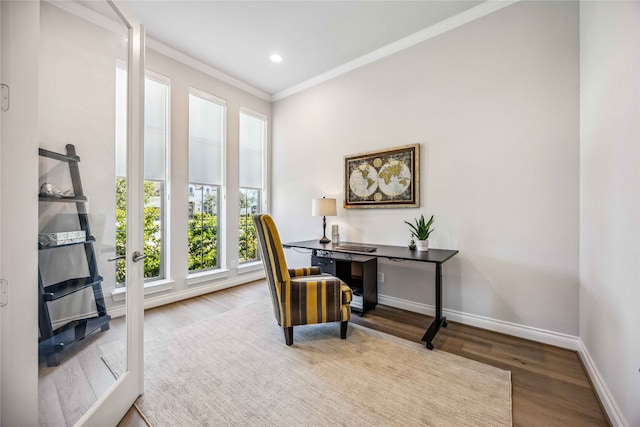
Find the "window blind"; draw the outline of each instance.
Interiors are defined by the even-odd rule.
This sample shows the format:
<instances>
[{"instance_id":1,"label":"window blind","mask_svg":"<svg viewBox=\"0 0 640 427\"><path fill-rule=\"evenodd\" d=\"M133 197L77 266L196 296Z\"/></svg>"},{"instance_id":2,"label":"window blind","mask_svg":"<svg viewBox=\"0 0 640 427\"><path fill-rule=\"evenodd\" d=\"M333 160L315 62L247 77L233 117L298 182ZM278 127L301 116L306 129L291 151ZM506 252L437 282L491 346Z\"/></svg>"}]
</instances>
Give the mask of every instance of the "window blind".
<instances>
[{"instance_id":1,"label":"window blind","mask_svg":"<svg viewBox=\"0 0 640 427\"><path fill-rule=\"evenodd\" d=\"M116 141L115 148L116 152L115 161L115 175L124 179L127 175L127 163L126 165L127 154L127 74L126 70L116 67L116 112L116 126L115 133Z\"/></svg>"},{"instance_id":2,"label":"window blind","mask_svg":"<svg viewBox=\"0 0 640 427\"><path fill-rule=\"evenodd\" d=\"M189 181L202 184L222 185L222 144L224 136L224 106L190 93L189 98Z\"/></svg>"},{"instance_id":3,"label":"window blind","mask_svg":"<svg viewBox=\"0 0 640 427\"><path fill-rule=\"evenodd\" d=\"M144 179L151 180L164 181L166 177L166 169L165 165L167 144L168 118L168 85L151 79L145 78L145 95L144 118L145 122L144 137ZM126 166L127 148L127 71L116 67L116 154L115 175L123 178L127 176Z\"/></svg>"},{"instance_id":4,"label":"window blind","mask_svg":"<svg viewBox=\"0 0 640 427\"><path fill-rule=\"evenodd\" d=\"M239 135L239 183L240 187L255 188L263 188L263 165L265 134L265 120L257 118L248 114L240 112Z\"/></svg>"},{"instance_id":5,"label":"window blind","mask_svg":"<svg viewBox=\"0 0 640 427\"><path fill-rule=\"evenodd\" d=\"M144 179L151 180L164 181L166 173L165 163L166 155L167 121L168 85L147 78L145 81L145 106L144 110L145 118L144 145Z\"/></svg>"}]
</instances>

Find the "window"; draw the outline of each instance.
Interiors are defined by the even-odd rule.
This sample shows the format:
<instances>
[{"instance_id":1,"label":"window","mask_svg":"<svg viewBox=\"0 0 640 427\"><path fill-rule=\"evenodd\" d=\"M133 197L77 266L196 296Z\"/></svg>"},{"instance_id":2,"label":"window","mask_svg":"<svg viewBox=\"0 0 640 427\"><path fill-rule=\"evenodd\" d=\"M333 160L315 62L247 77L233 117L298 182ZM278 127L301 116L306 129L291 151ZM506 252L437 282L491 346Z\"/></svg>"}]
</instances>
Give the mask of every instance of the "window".
<instances>
[{"instance_id":1,"label":"window","mask_svg":"<svg viewBox=\"0 0 640 427\"><path fill-rule=\"evenodd\" d=\"M145 83L145 97L144 162L144 252L147 256L145 260L145 278L166 278L166 236L167 217L166 213L167 185L169 127L169 83L148 73Z\"/></svg>"},{"instance_id":2,"label":"window","mask_svg":"<svg viewBox=\"0 0 640 427\"><path fill-rule=\"evenodd\" d=\"M144 157L144 230L144 252L147 256L144 261L144 276L146 280L158 280L166 277L166 234L167 168L167 156L169 136L169 84L165 78L148 73L145 82L145 102ZM117 129L116 184L116 255L124 255L126 250L126 194L127 190L126 171L126 143L126 108L122 120L117 120L120 124ZM118 105L122 105L126 91L126 71L117 68L117 77ZM126 281L125 270L126 263L123 258L116 262L116 282L122 287ZM118 118L122 115L121 107L117 107Z\"/></svg>"},{"instance_id":3,"label":"window","mask_svg":"<svg viewBox=\"0 0 640 427\"><path fill-rule=\"evenodd\" d=\"M192 88L189 95L189 159L188 210L189 214L188 237L189 254L188 265L189 272L197 272L220 267L220 238L221 212L220 205L223 180L223 161L225 134L225 122L226 110L225 101Z\"/></svg>"},{"instance_id":4,"label":"window","mask_svg":"<svg viewBox=\"0 0 640 427\"><path fill-rule=\"evenodd\" d=\"M239 223L239 263L245 263L259 260L259 252L257 248L257 236L252 216L263 211L264 192L266 124L266 120L262 115L242 110L240 114L239 139L239 210L240 214Z\"/></svg>"}]
</instances>

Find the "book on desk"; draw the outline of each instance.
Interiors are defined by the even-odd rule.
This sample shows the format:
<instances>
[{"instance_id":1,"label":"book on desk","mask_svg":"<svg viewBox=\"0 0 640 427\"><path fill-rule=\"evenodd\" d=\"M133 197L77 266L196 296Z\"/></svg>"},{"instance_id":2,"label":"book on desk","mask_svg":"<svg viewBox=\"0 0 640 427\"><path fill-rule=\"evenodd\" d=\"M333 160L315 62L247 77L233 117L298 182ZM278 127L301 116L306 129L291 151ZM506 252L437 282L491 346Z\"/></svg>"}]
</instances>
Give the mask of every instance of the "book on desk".
<instances>
[{"instance_id":1,"label":"book on desk","mask_svg":"<svg viewBox=\"0 0 640 427\"><path fill-rule=\"evenodd\" d=\"M369 253L371 252L375 252L377 249L377 247L361 245L349 244L339 244L333 247L334 249L352 251Z\"/></svg>"}]
</instances>

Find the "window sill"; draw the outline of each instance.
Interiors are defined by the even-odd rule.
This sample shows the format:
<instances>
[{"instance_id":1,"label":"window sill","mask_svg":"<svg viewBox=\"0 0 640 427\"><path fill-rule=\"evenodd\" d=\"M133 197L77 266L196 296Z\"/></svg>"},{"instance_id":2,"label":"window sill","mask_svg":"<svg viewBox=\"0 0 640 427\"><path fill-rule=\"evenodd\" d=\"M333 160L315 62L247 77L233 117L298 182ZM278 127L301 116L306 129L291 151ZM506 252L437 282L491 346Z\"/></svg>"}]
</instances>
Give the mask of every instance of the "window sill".
<instances>
[{"instance_id":1,"label":"window sill","mask_svg":"<svg viewBox=\"0 0 640 427\"><path fill-rule=\"evenodd\" d=\"M144 294L145 296L161 292L164 292L173 289L175 282L172 280L167 279L159 280L144 283ZM114 302L122 302L126 300L126 287L122 287L114 290L111 295Z\"/></svg>"},{"instance_id":2,"label":"window sill","mask_svg":"<svg viewBox=\"0 0 640 427\"><path fill-rule=\"evenodd\" d=\"M237 268L238 274L245 274L254 272L259 270L263 270L263 265L262 261L253 261L255 262L250 262L243 264L242 264Z\"/></svg>"},{"instance_id":3,"label":"window sill","mask_svg":"<svg viewBox=\"0 0 640 427\"><path fill-rule=\"evenodd\" d=\"M229 269L217 269L211 271L189 274L186 280L187 286L198 285L206 282L210 282L221 278L225 278L229 276Z\"/></svg>"}]
</instances>

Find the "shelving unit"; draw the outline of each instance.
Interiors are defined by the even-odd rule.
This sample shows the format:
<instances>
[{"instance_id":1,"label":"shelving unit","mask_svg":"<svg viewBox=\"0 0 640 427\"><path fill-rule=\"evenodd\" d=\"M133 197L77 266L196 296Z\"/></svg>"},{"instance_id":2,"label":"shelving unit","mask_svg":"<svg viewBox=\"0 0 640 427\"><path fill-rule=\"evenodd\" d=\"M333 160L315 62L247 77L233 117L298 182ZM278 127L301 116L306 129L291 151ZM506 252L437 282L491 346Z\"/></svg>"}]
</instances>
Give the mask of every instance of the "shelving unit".
<instances>
[{"instance_id":1,"label":"shelving unit","mask_svg":"<svg viewBox=\"0 0 640 427\"><path fill-rule=\"evenodd\" d=\"M327 251L314 250L311 259L311 265L320 267L323 273L327 273L339 278L344 282L352 289L353 297L351 304L351 311L361 316L368 311L374 308L377 304L377 258L369 256Z\"/></svg>"},{"instance_id":2,"label":"shelving unit","mask_svg":"<svg viewBox=\"0 0 640 427\"><path fill-rule=\"evenodd\" d=\"M59 364L59 353L99 329L103 331L108 330L111 317L107 312L102 289L103 277L99 275L94 247L95 239L91 233L86 204L88 199L84 194L81 182L79 168L80 157L76 153L74 145L68 144L66 148L67 154L62 154L43 149L38 150L40 156L68 163L73 190L73 196L54 197L40 194L39 199L40 203L75 203L80 227L80 231L84 231L84 240L47 246L39 242L39 251L54 251L59 248L79 245L84 246L84 252L89 273L87 277L73 278L44 286L41 269L39 269L39 326L40 332L39 353L46 358L48 366L54 366ZM69 296L88 287L92 288L97 312L97 316L71 321L53 330L48 303Z\"/></svg>"}]
</instances>

